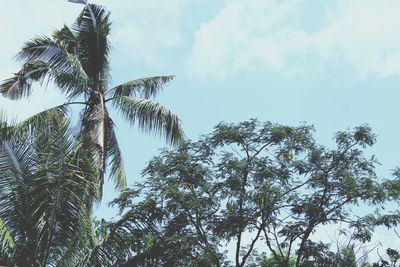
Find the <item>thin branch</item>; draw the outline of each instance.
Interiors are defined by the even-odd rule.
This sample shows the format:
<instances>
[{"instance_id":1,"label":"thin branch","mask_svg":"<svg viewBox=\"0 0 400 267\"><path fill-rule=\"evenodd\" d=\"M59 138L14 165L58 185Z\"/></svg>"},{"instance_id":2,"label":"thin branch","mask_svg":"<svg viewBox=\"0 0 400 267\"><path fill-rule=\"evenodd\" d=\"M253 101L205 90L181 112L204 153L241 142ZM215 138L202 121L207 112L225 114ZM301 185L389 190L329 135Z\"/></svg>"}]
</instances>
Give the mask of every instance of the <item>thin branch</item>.
<instances>
[{"instance_id":1,"label":"thin branch","mask_svg":"<svg viewBox=\"0 0 400 267\"><path fill-rule=\"evenodd\" d=\"M241 262L240 266L244 266L245 263L247 259L250 255L253 250L255 244L260 236L261 233L263 228L265 227L263 226L265 225L261 224L256 235L254 239L253 238L248 251L246 254L242 259L242 264Z\"/></svg>"}]
</instances>

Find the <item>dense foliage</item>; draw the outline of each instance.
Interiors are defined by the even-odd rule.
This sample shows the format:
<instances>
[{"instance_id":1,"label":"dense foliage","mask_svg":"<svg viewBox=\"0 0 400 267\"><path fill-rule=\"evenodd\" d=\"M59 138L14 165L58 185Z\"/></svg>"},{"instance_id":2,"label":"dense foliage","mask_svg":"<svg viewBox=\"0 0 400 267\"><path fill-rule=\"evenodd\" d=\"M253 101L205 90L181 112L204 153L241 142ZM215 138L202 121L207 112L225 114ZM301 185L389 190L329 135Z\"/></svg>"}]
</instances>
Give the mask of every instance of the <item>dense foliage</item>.
<instances>
[{"instance_id":1,"label":"dense foliage","mask_svg":"<svg viewBox=\"0 0 400 267\"><path fill-rule=\"evenodd\" d=\"M374 168L377 163L374 157L367 158L365 149L375 143L375 137L367 126L358 127L350 131L340 132L335 136L336 148L331 149L314 143L312 127L305 125L293 127L252 120L236 124L219 124L211 134L196 142L189 142L177 149L163 152L160 156L154 158L143 171L146 180L121 194L112 204L118 205L122 215L122 219L105 227L112 237L99 247L102 255L113 255L113 261L119 260L117 254L124 248L123 261L140 266L218 266L251 266L257 257L257 250L270 254L279 266L333 266L355 266L354 253L351 246L335 253L330 250L330 245L313 240L312 235L320 226L342 222L352 232L351 240L365 242L370 240L377 221L377 214L359 215L352 212L353 207L364 204L378 206L395 197L392 187L397 181L383 181L377 178Z\"/></svg>"},{"instance_id":2,"label":"dense foliage","mask_svg":"<svg viewBox=\"0 0 400 267\"><path fill-rule=\"evenodd\" d=\"M93 203L98 194L96 163L92 161L88 151L76 149L76 140L69 125L69 121L61 114L51 111L46 117L46 127L31 130L20 136L0 142L0 263L27 267L48 266L70 266L82 247L87 247L92 227L91 216Z\"/></svg>"}]
</instances>

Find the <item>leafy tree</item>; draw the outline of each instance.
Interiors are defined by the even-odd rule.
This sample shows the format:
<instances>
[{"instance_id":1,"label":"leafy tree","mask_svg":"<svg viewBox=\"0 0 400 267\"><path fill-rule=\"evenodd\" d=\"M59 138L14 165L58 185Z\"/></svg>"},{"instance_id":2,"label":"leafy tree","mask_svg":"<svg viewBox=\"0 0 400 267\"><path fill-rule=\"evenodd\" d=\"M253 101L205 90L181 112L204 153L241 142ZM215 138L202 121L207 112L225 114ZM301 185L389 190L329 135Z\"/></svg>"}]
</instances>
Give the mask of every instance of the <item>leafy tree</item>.
<instances>
[{"instance_id":1,"label":"leafy tree","mask_svg":"<svg viewBox=\"0 0 400 267\"><path fill-rule=\"evenodd\" d=\"M195 266L191 260L205 255L211 266L246 266L254 255L256 245L268 249L274 259L279 259L281 266L292 266L295 254L295 266L306 266L331 262L336 254L329 251L329 245L315 242L310 238L318 226L341 222L354 231L353 240L370 241L373 229L371 217L358 217L352 214L351 209L354 205L365 203L373 205L383 202L390 197L385 183L380 183L374 171L376 159L364 157L364 149L375 142L375 137L368 127L362 126L336 135L337 148L331 149L316 144L312 136L313 130L310 126L289 127L268 122L262 124L255 119L237 124L220 123L211 134L204 136L199 142L190 142L173 151L165 151L151 161L142 173L148 180L125 192L115 202L121 209L122 219L114 223L108 228L109 232L119 231L125 238L107 235L108 247L99 246L105 254L112 255L121 249L114 246L118 243L129 250L132 259L158 251L153 257L167 266ZM136 234L137 228L128 220L144 209L150 214L157 212L158 220L150 220L154 226L150 228L142 228L141 236L150 234L156 245L138 248L128 236ZM222 258L223 243L235 247L232 261ZM350 249L342 252L341 257L351 265L355 262ZM120 240L129 240L127 248Z\"/></svg>"},{"instance_id":2,"label":"leafy tree","mask_svg":"<svg viewBox=\"0 0 400 267\"><path fill-rule=\"evenodd\" d=\"M87 262L95 262L99 265L106 266L118 262L125 262L122 266L222 266L223 256L217 251L218 237L213 237L211 228L213 215L218 209L219 203L211 189L211 176L207 175L207 168L195 163L187 164L191 155L184 153L199 148L194 144L188 144L183 146L169 158L169 165L165 166L161 158L154 159L143 173L158 176L144 184L138 184L132 189L124 191L119 198L114 201L111 205L118 205L122 217L116 222L106 225L106 235L99 239L98 245L87 257ZM181 180L183 174L187 175L185 180ZM134 201L139 197L142 201ZM158 172L159 176L152 172Z\"/></svg>"},{"instance_id":3,"label":"leafy tree","mask_svg":"<svg viewBox=\"0 0 400 267\"><path fill-rule=\"evenodd\" d=\"M263 260L261 263L261 267L294 267L296 263L296 259L295 257L291 257L288 263L287 262L286 260L279 259L278 257L273 254L271 256L264 259Z\"/></svg>"},{"instance_id":4,"label":"leafy tree","mask_svg":"<svg viewBox=\"0 0 400 267\"><path fill-rule=\"evenodd\" d=\"M386 252L390 259L391 263L392 266L396 266L397 262L398 263L400 259L400 252L394 249L388 248L386 251Z\"/></svg>"},{"instance_id":5,"label":"leafy tree","mask_svg":"<svg viewBox=\"0 0 400 267\"><path fill-rule=\"evenodd\" d=\"M331 244L327 244L319 243L314 245L313 251L311 249L308 251L312 251L312 255L308 255L308 259L301 262L301 266L318 267L316 266L333 267L358 267L356 257L354 250L354 245L350 245L346 247L344 247L339 251L335 253L330 250ZM297 257L291 256L288 262L284 259L278 258L272 254L270 257L266 258L262 261L262 267L292 267L296 266L296 261Z\"/></svg>"},{"instance_id":6,"label":"leafy tree","mask_svg":"<svg viewBox=\"0 0 400 267\"><path fill-rule=\"evenodd\" d=\"M379 255L380 256L380 260L372 265L374 267L396 267L400 266L399 261L400 263L400 252L397 250L390 248L389 247L386 251L386 255L382 257Z\"/></svg>"},{"instance_id":7,"label":"leafy tree","mask_svg":"<svg viewBox=\"0 0 400 267\"><path fill-rule=\"evenodd\" d=\"M98 195L97 170L97 163L92 161L92 157L87 157L90 151L76 150L76 140L68 121L64 115L52 110L45 115L47 127L33 128L18 136L0 141L0 261L2 265L14 265L27 267L46 266L72 266L79 256L81 249L89 246L92 226L90 217L92 210L92 205ZM5 127L4 122L1 128Z\"/></svg>"},{"instance_id":8,"label":"leafy tree","mask_svg":"<svg viewBox=\"0 0 400 267\"><path fill-rule=\"evenodd\" d=\"M109 113L110 105L114 107L131 125L136 124L145 132L165 135L168 142L175 144L180 143L184 137L178 118L171 111L151 99L157 95L164 84L172 80L173 76L161 76L138 79L116 86L110 86L111 81L109 64L111 47L108 39L110 32L110 14L103 7L81 1L70 1L84 4L83 10L71 27L65 26L59 30L55 31L52 37L40 36L27 41L16 57L23 62L20 70L0 85L0 90L3 96L13 99L30 96L33 82L47 83L52 81L68 99L66 103L50 110L65 110L72 104L84 106L80 115L78 140L85 149L97 151L95 155L98 163L99 175L99 184L102 185L107 165L109 165L110 176L115 182L117 188L122 189L126 186L126 180L121 153L115 133L115 126ZM34 124L49 112L45 111L32 117L29 121Z\"/></svg>"},{"instance_id":9,"label":"leafy tree","mask_svg":"<svg viewBox=\"0 0 400 267\"><path fill-rule=\"evenodd\" d=\"M384 214L377 212L373 215L369 216L369 220L376 226L384 226L388 229L392 229L395 235L400 239L400 235L396 229L400 223L400 210L395 210L388 213ZM400 198L400 168L396 168L392 173L394 177L394 179L386 181L383 184L386 190L386 194L388 199L393 203L399 204ZM386 250L386 255L382 256L378 253L380 260L372 265L378 267L381 266L389 266L393 267L400 266L400 252L399 248L396 243L395 246Z\"/></svg>"},{"instance_id":10,"label":"leafy tree","mask_svg":"<svg viewBox=\"0 0 400 267\"><path fill-rule=\"evenodd\" d=\"M373 267L399 267L400 265L400 251L392 248L388 248L386 251L386 254L382 256L378 254L380 258L381 259L377 262L373 264Z\"/></svg>"}]
</instances>

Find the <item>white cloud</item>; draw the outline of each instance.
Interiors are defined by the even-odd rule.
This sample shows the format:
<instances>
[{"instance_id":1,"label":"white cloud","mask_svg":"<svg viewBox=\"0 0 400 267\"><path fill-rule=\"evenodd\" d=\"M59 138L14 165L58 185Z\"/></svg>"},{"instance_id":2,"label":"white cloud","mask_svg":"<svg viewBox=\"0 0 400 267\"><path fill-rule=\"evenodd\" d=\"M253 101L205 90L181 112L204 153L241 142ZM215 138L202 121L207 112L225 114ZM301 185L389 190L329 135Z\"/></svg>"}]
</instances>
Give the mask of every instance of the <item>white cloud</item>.
<instances>
[{"instance_id":1,"label":"white cloud","mask_svg":"<svg viewBox=\"0 0 400 267\"><path fill-rule=\"evenodd\" d=\"M400 2L395 0L380 1L376 0L356 0L352 1L338 0L319 10L322 14L306 12L310 2L306 1L251 0L247 1L233 1L226 5L211 21L202 24L196 33L192 54L188 62L188 69L190 74L205 77L214 77L223 78L239 71L254 68L263 67L270 71L281 73L285 76L289 77L319 69L325 69L333 66L353 69L358 78L366 78L370 76L381 77L400 73L400 18L398 14L400 7ZM310 31L307 27L310 21L317 30Z\"/></svg>"},{"instance_id":2,"label":"white cloud","mask_svg":"<svg viewBox=\"0 0 400 267\"><path fill-rule=\"evenodd\" d=\"M154 0L140 1L122 0L114 4L110 3L106 5L112 10L113 20L119 20L113 25L112 40L114 47L123 50L120 52L136 61L140 61L150 65L158 65L162 63L159 58L161 57L160 50L177 47L181 45L183 37L180 28L181 22L181 14L184 0L176 0L162 1Z\"/></svg>"},{"instance_id":3,"label":"white cloud","mask_svg":"<svg viewBox=\"0 0 400 267\"><path fill-rule=\"evenodd\" d=\"M297 1L278 5L275 1L257 0L255 1L237 1L229 3L226 7L222 9L212 21L201 25L200 29L196 32L195 37L196 41L193 49L193 53L190 59L189 65L193 73L206 76L210 75L214 75L222 78L231 73L241 69L251 67L254 63L261 62L267 66L274 69L281 69L284 63L284 53L292 49L283 48L279 41L282 37L285 41L291 35L287 32L281 32L270 30L276 28L276 24L282 20L294 10L298 3ZM271 37L277 41L270 42ZM264 53L268 50L268 56Z\"/></svg>"},{"instance_id":4,"label":"white cloud","mask_svg":"<svg viewBox=\"0 0 400 267\"><path fill-rule=\"evenodd\" d=\"M388 0L384 1L339 1L338 6L338 14L333 15L329 25L315 36L311 36L315 42L315 46L320 50L326 60L336 54L353 67L360 77L365 78L371 75L379 77L400 73L400 27L399 29L400 19L398 13L400 9L400 2Z\"/></svg>"}]
</instances>

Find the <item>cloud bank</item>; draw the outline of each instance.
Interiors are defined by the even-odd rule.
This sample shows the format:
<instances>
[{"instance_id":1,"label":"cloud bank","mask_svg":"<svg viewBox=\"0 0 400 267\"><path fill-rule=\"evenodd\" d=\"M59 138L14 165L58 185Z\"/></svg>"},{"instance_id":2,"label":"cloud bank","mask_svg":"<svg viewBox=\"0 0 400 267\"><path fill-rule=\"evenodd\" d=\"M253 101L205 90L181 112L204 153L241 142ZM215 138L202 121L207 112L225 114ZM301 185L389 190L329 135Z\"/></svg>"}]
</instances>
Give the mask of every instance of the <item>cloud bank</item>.
<instances>
[{"instance_id":1,"label":"cloud bank","mask_svg":"<svg viewBox=\"0 0 400 267\"><path fill-rule=\"evenodd\" d=\"M351 1L341 0L319 3L310 3L318 1L239 0L230 2L211 20L202 24L195 34L195 42L188 63L188 69L189 73L203 78L214 77L223 79L240 71L256 68L260 68L287 76L302 74L329 69L333 67L352 70L358 78L365 79L369 77L383 77L400 73L400 17L397 13L400 9L400 2L395 0L357 0Z\"/></svg>"}]
</instances>

